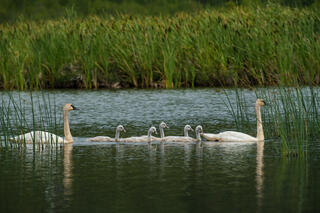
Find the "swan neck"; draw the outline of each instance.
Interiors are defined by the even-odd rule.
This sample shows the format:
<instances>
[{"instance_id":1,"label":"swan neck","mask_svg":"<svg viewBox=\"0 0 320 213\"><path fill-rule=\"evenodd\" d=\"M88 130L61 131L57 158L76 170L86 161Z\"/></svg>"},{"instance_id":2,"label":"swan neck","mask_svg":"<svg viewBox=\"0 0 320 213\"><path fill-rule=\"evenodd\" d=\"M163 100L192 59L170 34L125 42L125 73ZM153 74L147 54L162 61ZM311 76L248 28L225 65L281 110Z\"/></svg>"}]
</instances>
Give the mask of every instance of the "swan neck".
<instances>
[{"instance_id":1,"label":"swan neck","mask_svg":"<svg viewBox=\"0 0 320 213\"><path fill-rule=\"evenodd\" d=\"M159 127L160 131L160 137L163 138L165 137L164 133L164 129L161 127Z\"/></svg>"},{"instance_id":2,"label":"swan neck","mask_svg":"<svg viewBox=\"0 0 320 213\"><path fill-rule=\"evenodd\" d=\"M120 133L121 132L117 129L116 128L115 141L119 141Z\"/></svg>"},{"instance_id":3,"label":"swan neck","mask_svg":"<svg viewBox=\"0 0 320 213\"><path fill-rule=\"evenodd\" d=\"M260 141L264 141L264 136L263 127L261 115L261 106L257 105L256 106L257 122L257 140Z\"/></svg>"},{"instance_id":4,"label":"swan neck","mask_svg":"<svg viewBox=\"0 0 320 213\"><path fill-rule=\"evenodd\" d=\"M151 139L152 131L150 130L148 131L147 142L150 143L151 143Z\"/></svg>"},{"instance_id":5,"label":"swan neck","mask_svg":"<svg viewBox=\"0 0 320 213\"><path fill-rule=\"evenodd\" d=\"M196 131L196 137L197 141L201 141L201 136L199 131Z\"/></svg>"},{"instance_id":6,"label":"swan neck","mask_svg":"<svg viewBox=\"0 0 320 213\"><path fill-rule=\"evenodd\" d=\"M185 137L189 137L188 132L188 130L186 129L184 129L184 135Z\"/></svg>"},{"instance_id":7,"label":"swan neck","mask_svg":"<svg viewBox=\"0 0 320 213\"><path fill-rule=\"evenodd\" d=\"M65 110L64 113L64 129L65 141L68 142L73 142L73 139L70 131L69 122L68 115L68 111Z\"/></svg>"}]
</instances>

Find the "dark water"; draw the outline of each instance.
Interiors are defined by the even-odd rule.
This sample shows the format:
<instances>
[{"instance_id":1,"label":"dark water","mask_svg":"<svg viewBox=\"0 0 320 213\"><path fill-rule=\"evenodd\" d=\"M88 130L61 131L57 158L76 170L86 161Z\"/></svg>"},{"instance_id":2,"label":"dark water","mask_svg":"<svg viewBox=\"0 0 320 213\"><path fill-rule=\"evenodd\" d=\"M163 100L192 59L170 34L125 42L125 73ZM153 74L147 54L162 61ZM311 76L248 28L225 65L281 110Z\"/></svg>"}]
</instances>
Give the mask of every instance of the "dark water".
<instances>
[{"instance_id":1,"label":"dark water","mask_svg":"<svg viewBox=\"0 0 320 213\"><path fill-rule=\"evenodd\" d=\"M174 144L140 144L122 145L103 143L88 143L85 139L98 135L113 135L115 126L122 123L127 129L125 136L145 134L150 125L157 125L164 120L171 128L165 132L169 135L182 135L184 124L196 125L201 124L206 132L215 132L234 128L233 121L223 102L224 94L208 89L201 90L148 90L98 91L51 91L55 96L57 107L69 102L82 109L70 113L70 127L76 143L58 148L33 151L27 148L23 150L14 149L5 150L0 148L0 212L316 212L320 207L320 181L319 146L315 148L314 155L305 160L282 158L277 151L280 142L268 139L265 143L231 143ZM255 95L247 90L248 99L254 103ZM250 119L254 120L254 108L250 109ZM250 133L255 135L254 125ZM57 131L62 133L62 128Z\"/></svg>"}]
</instances>

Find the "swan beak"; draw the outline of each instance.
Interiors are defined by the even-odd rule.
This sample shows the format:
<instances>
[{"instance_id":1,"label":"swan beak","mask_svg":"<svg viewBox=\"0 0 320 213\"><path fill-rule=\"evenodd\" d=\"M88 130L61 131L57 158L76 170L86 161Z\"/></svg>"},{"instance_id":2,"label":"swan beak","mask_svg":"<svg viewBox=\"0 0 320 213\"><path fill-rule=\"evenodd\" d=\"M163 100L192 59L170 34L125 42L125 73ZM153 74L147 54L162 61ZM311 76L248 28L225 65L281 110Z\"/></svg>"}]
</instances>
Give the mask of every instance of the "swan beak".
<instances>
[{"instance_id":1,"label":"swan beak","mask_svg":"<svg viewBox=\"0 0 320 213\"><path fill-rule=\"evenodd\" d=\"M264 101L262 101L265 106L268 104Z\"/></svg>"},{"instance_id":2,"label":"swan beak","mask_svg":"<svg viewBox=\"0 0 320 213\"><path fill-rule=\"evenodd\" d=\"M189 130L194 131L192 128Z\"/></svg>"},{"instance_id":3,"label":"swan beak","mask_svg":"<svg viewBox=\"0 0 320 213\"><path fill-rule=\"evenodd\" d=\"M73 105L71 105L72 109L75 110L79 110L79 108L78 108Z\"/></svg>"},{"instance_id":4,"label":"swan beak","mask_svg":"<svg viewBox=\"0 0 320 213\"><path fill-rule=\"evenodd\" d=\"M123 127L123 132L127 132L126 131Z\"/></svg>"},{"instance_id":5,"label":"swan beak","mask_svg":"<svg viewBox=\"0 0 320 213\"><path fill-rule=\"evenodd\" d=\"M167 125L165 128L169 129L169 127Z\"/></svg>"}]
</instances>

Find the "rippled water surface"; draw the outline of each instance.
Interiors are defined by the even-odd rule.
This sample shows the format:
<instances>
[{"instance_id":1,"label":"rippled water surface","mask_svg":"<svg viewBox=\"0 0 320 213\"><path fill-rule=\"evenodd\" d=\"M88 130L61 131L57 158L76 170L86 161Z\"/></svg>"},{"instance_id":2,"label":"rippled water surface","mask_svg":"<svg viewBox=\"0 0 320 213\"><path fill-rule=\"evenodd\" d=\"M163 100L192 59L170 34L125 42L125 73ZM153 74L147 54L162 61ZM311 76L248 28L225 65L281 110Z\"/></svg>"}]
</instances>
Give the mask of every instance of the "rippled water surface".
<instances>
[{"instance_id":1,"label":"rippled water surface","mask_svg":"<svg viewBox=\"0 0 320 213\"><path fill-rule=\"evenodd\" d=\"M115 127L119 124L123 124L127 131L123 136L146 134L147 129L152 125L158 126L161 121L165 121L171 129L166 131L166 135L182 135L184 125L189 123L192 127L201 124L206 132L216 132L235 128L232 118L229 114L224 103L224 93L211 89L201 89L197 90L148 90L92 91L49 91L54 97L56 106L60 108L64 103L70 102L82 110L70 112L70 127L75 140L74 144L52 149L47 148L34 151L28 147L21 149L0 149L0 212L316 212L320 206L320 166L317 152L306 160L281 158L277 152L278 141L268 140L264 143L240 143L165 144L154 143L150 145L142 143L129 145L110 143L97 143L87 142L87 138L99 135L113 136ZM253 106L249 109L253 127L249 133L255 135ZM247 91L248 100L254 104L255 96L253 92ZM26 107L28 105L28 93L24 93ZM63 131L60 127L57 132L60 136Z\"/></svg>"}]
</instances>

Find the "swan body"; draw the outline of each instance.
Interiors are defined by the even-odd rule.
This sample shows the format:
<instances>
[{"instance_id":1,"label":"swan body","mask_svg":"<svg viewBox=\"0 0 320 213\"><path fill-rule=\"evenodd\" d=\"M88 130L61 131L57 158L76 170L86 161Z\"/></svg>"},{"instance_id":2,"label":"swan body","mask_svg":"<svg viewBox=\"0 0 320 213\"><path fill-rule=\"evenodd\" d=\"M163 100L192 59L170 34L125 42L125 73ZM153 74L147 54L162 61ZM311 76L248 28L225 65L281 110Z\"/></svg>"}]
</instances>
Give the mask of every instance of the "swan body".
<instances>
[{"instance_id":1,"label":"swan body","mask_svg":"<svg viewBox=\"0 0 320 213\"><path fill-rule=\"evenodd\" d=\"M116 131L115 138L112 138L108 136L97 136L93 138L89 138L88 141L97 142L118 142L120 138L120 132L122 131L126 132L123 126L122 125L118 125L116 129Z\"/></svg>"},{"instance_id":2,"label":"swan body","mask_svg":"<svg viewBox=\"0 0 320 213\"><path fill-rule=\"evenodd\" d=\"M155 139L152 136L153 133L157 134L156 128L155 127L151 127L148 131L148 135L147 136L131 137L127 138L123 138L119 139L119 142L123 142L127 143L128 142L132 143L145 142L149 142L149 143L153 141Z\"/></svg>"},{"instance_id":3,"label":"swan body","mask_svg":"<svg viewBox=\"0 0 320 213\"><path fill-rule=\"evenodd\" d=\"M185 130L184 133L185 136L169 136L162 138L161 137L161 141L168 142L200 142L201 140L201 133L203 133L203 131L202 126L198 125L195 130L196 134L196 138L193 138L188 136L188 132L189 130L193 131L193 129L188 125L186 125L184 129Z\"/></svg>"},{"instance_id":4,"label":"swan body","mask_svg":"<svg viewBox=\"0 0 320 213\"><path fill-rule=\"evenodd\" d=\"M261 114L261 106L262 106L266 105L264 101L260 99L257 99L255 104L256 108L257 120L257 137L253 137L247 134L239 132L233 131L228 131L217 134L214 134L206 133L200 134L208 141L231 142L253 142L264 141L264 135L262 123Z\"/></svg>"},{"instance_id":5,"label":"swan body","mask_svg":"<svg viewBox=\"0 0 320 213\"><path fill-rule=\"evenodd\" d=\"M114 138L107 136L95 136L97 137L89 138L88 141L93 142L115 142L115 138Z\"/></svg>"},{"instance_id":6,"label":"swan body","mask_svg":"<svg viewBox=\"0 0 320 213\"><path fill-rule=\"evenodd\" d=\"M51 144L58 143L72 143L73 141L69 126L68 113L69 111L74 110L78 110L78 108L77 108L71 104L67 103L63 108L64 114L64 132L65 138L63 138L52 133L44 131L34 131L11 138L9 139L14 142L25 143L30 144L34 142L37 143L53 143Z\"/></svg>"},{"instance_id":7,"label":"swan body","mask_svg":"<svg viewBox=\"0 0 320 213\"><path fill-rule=\"evenodd\" d=\"M168 136L160 140L163 142L196 142L197 140L195 138L182 136Z\"/></svg>"},{"instance_id":8,"label":"swan body","mask_svg":"<svg viewBox=\"0 0 320 213\"><path fill-rule=\"evenodd\" d=\"M256 142L257 140L257 138L256 138L244 133L233 131L227 131L218 134L214 134L206 133L202 134L202 135L206 140L211 141L231 142L244 142L242 141L249 142Z\"/></svg>"},{"instance_id":9,"label":"swan body","mask_svg":"<svg viewBox=\"0 0 320 213\"><path fill-rule=\"evenodd\" d=\"M34 140L37 143L64 143L64 139L61 137L49 132L43 131L33 131L31 132L17 136L11 139L13 141L23 143L32 144Z\"/></svg>"}]
</instances>

